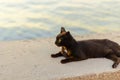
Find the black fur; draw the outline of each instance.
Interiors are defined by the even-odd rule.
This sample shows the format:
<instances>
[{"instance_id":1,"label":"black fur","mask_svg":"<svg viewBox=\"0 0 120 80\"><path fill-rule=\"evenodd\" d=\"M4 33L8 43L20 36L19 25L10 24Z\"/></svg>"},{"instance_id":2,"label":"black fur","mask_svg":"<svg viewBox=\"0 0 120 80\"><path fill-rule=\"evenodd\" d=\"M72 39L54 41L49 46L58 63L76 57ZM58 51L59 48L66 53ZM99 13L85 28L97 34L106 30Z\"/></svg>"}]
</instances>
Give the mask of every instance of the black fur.
<instances>
[{"instance_id":1,"label":"black fur","mask_svg":"<svg viewBox=\"0 0 120 80\"><path fill-rule=\"evenodd\" d=\"M120 46L116 43L110 40L106 39L94 39L90 40L76 41L72 36L69 31L67 33L63 27L61 28L61 32L56 38L55 44L59 47L62 47L62 49L59 53L50 55L53 57L55 57L64 56L66 59L61 60L61 63L65 63L75 61L79 61L84 60L90 58L100 58L104 57L110 59L114 61L114 64L111 66L114 68L116 68L120 61L119 56L120 58Z\"/></svg>"}]
</instances>

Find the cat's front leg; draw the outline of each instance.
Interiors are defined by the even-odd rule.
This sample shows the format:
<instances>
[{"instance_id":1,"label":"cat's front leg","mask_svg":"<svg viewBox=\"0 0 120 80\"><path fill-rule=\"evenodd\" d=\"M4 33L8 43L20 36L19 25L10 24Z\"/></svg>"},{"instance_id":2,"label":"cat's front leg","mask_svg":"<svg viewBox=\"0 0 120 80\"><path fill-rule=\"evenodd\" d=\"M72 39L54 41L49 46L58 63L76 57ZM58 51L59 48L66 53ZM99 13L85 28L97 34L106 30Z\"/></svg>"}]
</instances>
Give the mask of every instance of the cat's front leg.
<instances>
[{"instance_id":1,"label":"cat's front leg","mask_svg":"<svg viewBox=\"0 0 120 80\"><path fill-rule=\"evenodd\" d=\"M58 57L63 56L61 52L59 52L55 54L51 54L51 57L55 58Z\"/></svg>"},{"instance_id":2,"label":"cat's front leg","mask_svg":"<svg viewBox=\"0 0 120 80\"><path fill-rule=\"evenodd\" d=\"M70 62L76 61L80 61L81 59L73 57L69 57L71 58L62 59L61 62L63 64Z\"/></svg>"}]
</instances>

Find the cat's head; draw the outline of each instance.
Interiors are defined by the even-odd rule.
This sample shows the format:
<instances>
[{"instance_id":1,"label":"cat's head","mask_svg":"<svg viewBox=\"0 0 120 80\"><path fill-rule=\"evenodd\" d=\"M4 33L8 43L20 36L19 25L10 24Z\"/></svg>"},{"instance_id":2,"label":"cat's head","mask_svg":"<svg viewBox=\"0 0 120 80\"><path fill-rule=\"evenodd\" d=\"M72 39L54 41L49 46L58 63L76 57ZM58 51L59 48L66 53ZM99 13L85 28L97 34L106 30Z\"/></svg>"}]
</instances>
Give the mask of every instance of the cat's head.
<instances>
[{"instance_id":1,"label":"cat's head","mask_svg":"<svg viewBox=\"0 0 120 80\"><path fill-rule=\"evenodd\" d=\"M64 27L61 27L61 31L60 32L57 36L56 39L55 44L60 47L63 46L67 45L68 44L71 37L70 32L68 30L67 33Z\"/></svg>"}]
</instances>

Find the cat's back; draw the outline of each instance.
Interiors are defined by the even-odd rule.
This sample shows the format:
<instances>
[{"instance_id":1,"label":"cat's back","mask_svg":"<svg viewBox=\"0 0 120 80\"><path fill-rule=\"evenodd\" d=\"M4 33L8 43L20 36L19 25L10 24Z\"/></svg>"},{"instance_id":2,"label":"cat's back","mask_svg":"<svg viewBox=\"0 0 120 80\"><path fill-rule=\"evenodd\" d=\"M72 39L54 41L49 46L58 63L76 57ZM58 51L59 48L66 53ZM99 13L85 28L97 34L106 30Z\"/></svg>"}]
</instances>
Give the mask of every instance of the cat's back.
<instances>
[{"instance_id":1,"label":"cat's back","mask_svg":"<svg viewBox=\"0 0 120 80\"><path fill-rule=\"evenodd\" d=\"M108 41L108 39L89 39L91 40L87 40L77 41L78 45L82 45L82 46L86 45L90 46L89 45L101 44L106 45L106 44Z\"/></svg>"},{"instance_id":2,"label":"cat's back","mask_svg":"<svg viewBox=\"0 0 120 80\"><path fill-rule=\"evenodd\" d=\"M116 47L117 48L120 46L118 44L114 42L107 39L92 39L90 40L86 40L78 41L77 44L78 42L78 47L81 48L81 49L86 51L87 50L104 50L109 48L114 49Z\"/></svg>"}]
</instances>

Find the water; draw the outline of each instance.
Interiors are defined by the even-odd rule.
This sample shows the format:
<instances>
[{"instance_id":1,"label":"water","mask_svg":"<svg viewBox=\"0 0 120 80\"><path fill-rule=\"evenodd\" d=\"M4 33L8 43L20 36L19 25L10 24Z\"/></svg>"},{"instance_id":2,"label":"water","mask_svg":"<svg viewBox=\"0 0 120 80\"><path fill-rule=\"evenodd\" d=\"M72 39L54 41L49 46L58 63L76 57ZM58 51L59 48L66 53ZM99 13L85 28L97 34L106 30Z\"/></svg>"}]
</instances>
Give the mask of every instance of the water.
<instances>
[{"instance_id":1,"label":"water","mask_svg":"<svg viewBox=\"0 0 120 80\"><path fill-rule=\"evenodd\" d=\"M67 30L69 30L75 35L79 35L93 33L102 33L114 31L120 31L120 0L59 0L61 1L57 0L9 0L11 1L5 0L1 0L0 3L0 40L18 40L29 39L45 37L53 37L57 34L59 33L60 29L61 26L65 26Z\"/></svg>"}]
</instances>

